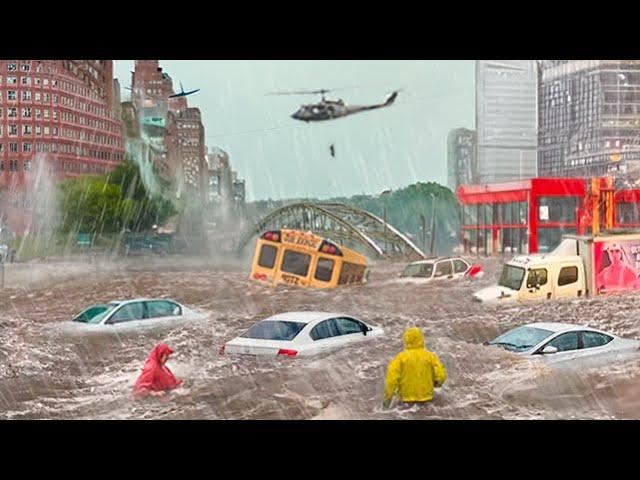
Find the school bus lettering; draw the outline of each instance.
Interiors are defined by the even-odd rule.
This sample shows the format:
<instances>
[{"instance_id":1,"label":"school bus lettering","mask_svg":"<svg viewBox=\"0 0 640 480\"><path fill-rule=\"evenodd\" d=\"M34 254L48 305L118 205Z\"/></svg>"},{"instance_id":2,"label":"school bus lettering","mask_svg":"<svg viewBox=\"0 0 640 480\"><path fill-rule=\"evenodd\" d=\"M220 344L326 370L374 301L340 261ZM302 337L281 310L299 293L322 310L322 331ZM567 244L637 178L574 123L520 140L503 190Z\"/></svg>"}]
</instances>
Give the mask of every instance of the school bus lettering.
<instances>
[{"instance_id":1,"label":"school bus lettering","mask_svg":"<svg viewBox=\"0 0 640 480\"><path fill-rule=\"evenodd\" d=\"M319 245L320 241L314 236L309 236L302 234L297 234L290 232L286 232L283 237L283 241L287 243L315 248Z\"/></svg>"},{"instance_id":2,"label":"school bus lettering","mask_svg":"<svg viewBox=\"0 0 640 480\"><path fill-rule=\"evenodd\" d=\"M300 279L297 277L292 275L286 274L282 274L282 279L287 283L296 285L300 284Z\"/></svg>"}]
</instances>

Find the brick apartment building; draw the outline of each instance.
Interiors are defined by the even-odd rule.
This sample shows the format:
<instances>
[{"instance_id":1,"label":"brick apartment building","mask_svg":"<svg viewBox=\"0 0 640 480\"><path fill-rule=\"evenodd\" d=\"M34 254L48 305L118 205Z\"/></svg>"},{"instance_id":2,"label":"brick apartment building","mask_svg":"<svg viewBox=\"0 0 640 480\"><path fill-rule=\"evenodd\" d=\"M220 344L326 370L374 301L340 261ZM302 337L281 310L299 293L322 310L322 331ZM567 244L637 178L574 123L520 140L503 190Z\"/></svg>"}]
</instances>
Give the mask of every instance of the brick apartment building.
<instances>
[{"instance_id":1,"label":"brick apartment building","mask_svg":"<svg viewBox=\"0 0 640 480\"><path fill-rule=\"evenodd\" d=\"M102 174L113 170L124 158L122 122L113 107L120 103L118 84L113 78L113 64L111 60L0 60L0 211L3 221L19 234L37 230L39 221L30 186L36 173L53 181L88 174Z\"/></svg>"}]
</instances>

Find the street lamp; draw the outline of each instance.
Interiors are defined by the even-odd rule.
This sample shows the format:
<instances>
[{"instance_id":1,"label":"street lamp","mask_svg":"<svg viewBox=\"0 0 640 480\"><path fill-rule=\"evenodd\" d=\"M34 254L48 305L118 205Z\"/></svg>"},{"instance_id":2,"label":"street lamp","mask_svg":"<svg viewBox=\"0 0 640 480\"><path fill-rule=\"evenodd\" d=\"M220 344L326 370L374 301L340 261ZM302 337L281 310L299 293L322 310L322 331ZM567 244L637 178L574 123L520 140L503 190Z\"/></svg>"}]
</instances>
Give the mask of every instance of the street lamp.
<instances>
[{"instance_id":1,"label":"street lamp","mask_svg":"<svg viewBox=\"0 0 640 480\"><path fill-rule=\"evenodd\" d=\"M432 204L431 227L431 233L430 252L431 257L434 255L435 233L436 224L435 221L436 209L437 197L433 193L429 193L432 199Z\"/></svg>"},{"instance_id":2,"label":"street lamp","mask_svg":"<svg viewBox=\"0 0 640 480\"><path fill-rule=\"evenodd\" d=\"M380 194L381 197L383 197L383 210L384 230L383 234L384 238L384 253L387 254L387 206L386 197L391 194L392 190L389 188L383 190Z\"/></svg>"},{"instance_id":3,"label":"street lamp","mask_svg":"<svg viewBox=\"0 0 640 480\"><path fill-rule=\"evenodd\" d=\"M421 221L422 237L422 246L423 252L426 251L426 218L424 214L420 214Z\"/></svg>"}]
</instances>

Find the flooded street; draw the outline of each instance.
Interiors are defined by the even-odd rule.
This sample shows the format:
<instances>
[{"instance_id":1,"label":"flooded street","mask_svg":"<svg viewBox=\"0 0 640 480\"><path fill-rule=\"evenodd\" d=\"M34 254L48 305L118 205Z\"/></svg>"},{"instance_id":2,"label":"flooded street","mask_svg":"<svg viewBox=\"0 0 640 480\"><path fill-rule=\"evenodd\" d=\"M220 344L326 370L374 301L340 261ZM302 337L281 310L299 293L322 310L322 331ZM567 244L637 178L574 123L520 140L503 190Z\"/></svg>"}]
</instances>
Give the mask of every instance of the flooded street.
<instances>
[{"instance_id":1,"label":"flooded street","mask_svg":"<svg viewBox=\"0 0 640 480\"><path fill-rule=\"evenodd\" d=\"M557 371L482 343L517 325L539 320L583 323L624 337L640 338L640 295L503 307L488 307L471 301L471 292L494 283L500 267L500 260L482 260L486 273L483 278L430 284L403 284L395 281L403 264L373 264L369 284L324 291L264 287L249 281L246 264L204 262L197 259L172 258L164 261L139 259L109 265L89 264L75 273L36 284L17 283L3 291L0 300L0 419L499 419L640 418L640 359L586 371ZM257 321L272 314L298 310L320 310L345 312L384 328L387 336L314 359L265 359L218 356L218 348ZM57 327L90 304L139 297L167 297L208 313L208 318L188 324L168 325L145 331L83 334L66 332ZM418 326L425 332L427 348L437 353L449 372L449 379L430 405L408 409L381 409L387 362L402 349L401 335L406 327ZM158 341L165 341L175 352L168 365L185 384L167 398L134 402L130 391L149 352Z\"/></svg>"}]
</instances>

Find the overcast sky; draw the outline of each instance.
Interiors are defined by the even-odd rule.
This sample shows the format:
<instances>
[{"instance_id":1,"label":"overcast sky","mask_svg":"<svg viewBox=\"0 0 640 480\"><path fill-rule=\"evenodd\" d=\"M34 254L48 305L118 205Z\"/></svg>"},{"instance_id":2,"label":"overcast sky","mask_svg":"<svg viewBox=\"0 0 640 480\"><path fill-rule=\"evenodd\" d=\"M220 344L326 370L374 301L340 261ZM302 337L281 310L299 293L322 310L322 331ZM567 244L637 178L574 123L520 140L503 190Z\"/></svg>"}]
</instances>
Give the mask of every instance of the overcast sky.
<instances>
[{"instance_id":1,"label":"overcast sky","mask_svg":"<svg viewBox=\"0 0 640 480\"><path fill-rule=\"evenodd\" d=\"M474 62L470 61L213 61L161 60L161 65L172 78L176 89L183 83L185 90L200 88L200 92L189 97L190 106L199 107L202 113L207 145L220 147L229 153L233 168L247 181L248 200L306 197L324 198L362 193L375 194L386 188L400 188L417 181L435 181L446 185L446 136L451 129L461 127L474 128ZM348 87L327 95L354 104L380 103L392 90L402 89L394 106L324 122L306 123L291 119L290 115L303 103L311 103L320 99L311 95L271 96L265 94L274 91L327 89ZM115 61L115 74L121 84L123 99L128 99L133 61ZM332 142L335 146L335 159L330 156L329 147Z\"/></svg>"}]
</instances>

